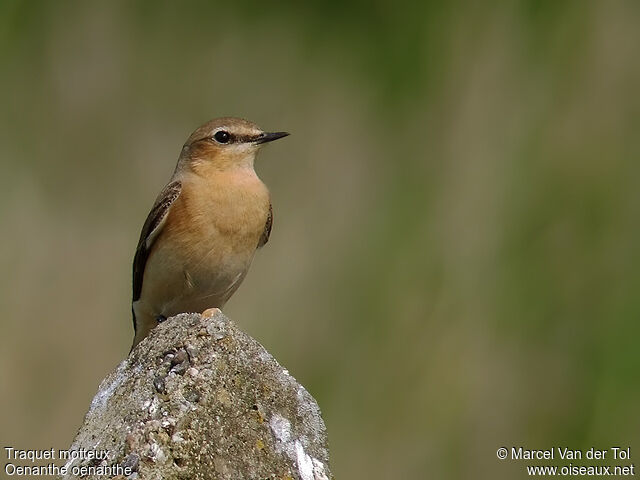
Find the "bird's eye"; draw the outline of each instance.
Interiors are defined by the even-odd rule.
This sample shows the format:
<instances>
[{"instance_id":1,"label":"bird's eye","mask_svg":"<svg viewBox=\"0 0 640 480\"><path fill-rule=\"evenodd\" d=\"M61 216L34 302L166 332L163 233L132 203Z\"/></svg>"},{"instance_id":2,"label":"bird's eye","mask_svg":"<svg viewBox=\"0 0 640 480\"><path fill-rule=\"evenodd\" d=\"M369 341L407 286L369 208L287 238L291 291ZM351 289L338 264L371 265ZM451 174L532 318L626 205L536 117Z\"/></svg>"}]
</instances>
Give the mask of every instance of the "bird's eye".
<instances>
[{"instance_id":1,"label":"bird's eye","mask_svg":"<svg viewBox=\"0 0 640 480\"><path fill-rule=\"evenodd\" d=\"M221 130L214 134L214 138L218 143L225 144L229 142L231 138L231 136L227 131Z\"/></svg>"}]
</instances>

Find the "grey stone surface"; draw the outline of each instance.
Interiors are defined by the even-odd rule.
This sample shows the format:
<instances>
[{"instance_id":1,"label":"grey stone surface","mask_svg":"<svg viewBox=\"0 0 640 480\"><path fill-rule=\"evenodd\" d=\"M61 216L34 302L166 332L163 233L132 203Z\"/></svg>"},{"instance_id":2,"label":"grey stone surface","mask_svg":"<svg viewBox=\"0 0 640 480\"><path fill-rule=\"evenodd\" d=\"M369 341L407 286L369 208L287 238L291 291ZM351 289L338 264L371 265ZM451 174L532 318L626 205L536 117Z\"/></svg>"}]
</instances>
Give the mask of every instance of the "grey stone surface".
<instances>
[{"instance_id":1,"label":"grey stone surface","mask_svg":"<svg viewBox=\"0 0 640 480\"><path fill-rule=\"evenodd\" d=\"M182 314L163 322L102 382L71 448L76 451L108 450L108 460L77 459L66 464L70 471L62 478L78 478L78 467L89 473L81 478L100 479L113 478L150 479L274 479L329 480L328 451L324 424L315 400L259 343L244 333L222 314L218 312L208 318L195 314Z\"/></svg>"}]
</instances>

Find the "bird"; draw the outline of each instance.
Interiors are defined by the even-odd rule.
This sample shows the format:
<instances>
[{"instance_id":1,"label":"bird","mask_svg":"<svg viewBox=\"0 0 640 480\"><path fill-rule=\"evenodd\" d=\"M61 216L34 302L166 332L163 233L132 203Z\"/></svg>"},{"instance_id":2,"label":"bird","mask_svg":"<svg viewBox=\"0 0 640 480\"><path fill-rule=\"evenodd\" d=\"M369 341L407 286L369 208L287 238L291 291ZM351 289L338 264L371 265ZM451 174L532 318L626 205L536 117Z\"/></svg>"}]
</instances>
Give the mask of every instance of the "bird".
<instances>
[{"instance_id":1,"label":"bird","mask_svg":"<svg viewBox=\"0 0 640 480\"><path fill-rule=\"evenodd\" d=\"M199 312L213 308L222 308L238 288L247 274L257 249L265 245L269 239L273 222L273 213L269 190L256 174L254 167L255 157L265 144L290 135L286 132L267 132L248 120L232 117L224 117L211 120L198 128L191 134L182 148L172 177L157 197L142 227L133 262L133 284L132 307L134 334L132 349L147 336L156 325L171 316L186 312Z\"/></svg>"}]
</instances>

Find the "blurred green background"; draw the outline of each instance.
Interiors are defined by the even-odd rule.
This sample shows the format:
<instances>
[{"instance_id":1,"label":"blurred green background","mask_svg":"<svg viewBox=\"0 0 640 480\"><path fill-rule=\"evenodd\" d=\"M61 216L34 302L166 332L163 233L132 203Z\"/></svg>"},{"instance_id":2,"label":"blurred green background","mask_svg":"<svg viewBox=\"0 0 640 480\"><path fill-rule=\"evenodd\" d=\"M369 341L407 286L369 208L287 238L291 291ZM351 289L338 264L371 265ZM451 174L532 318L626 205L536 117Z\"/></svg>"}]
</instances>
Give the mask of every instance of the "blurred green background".
<instances>
[{"instance_id":1,"label":"blurred green background","mask_svg":"<svg viewBox=\"0 0 640 480\"><path fill-rule=\"evenodd\" d=\"M276 223L269 243L258 255L246 280L224 311L265 346L318 399L328 428L334 474L341 479L434 478L525 478L523 464L496 460L496 447L518 445L530 448L631 446L633 462L640 453L640 352L640 3L635 1L371 2L20 2L0 1L0 267L1 444L21 448L68 448L101 379L126 355L133 335L130 314L130 267L141 225L155 197L172 172L182 144L193 129L210 118L225 115L244 116L267 129L291 131L292 136L264 150L256 170L272 192Z\"/></svg>"}]
</instances>

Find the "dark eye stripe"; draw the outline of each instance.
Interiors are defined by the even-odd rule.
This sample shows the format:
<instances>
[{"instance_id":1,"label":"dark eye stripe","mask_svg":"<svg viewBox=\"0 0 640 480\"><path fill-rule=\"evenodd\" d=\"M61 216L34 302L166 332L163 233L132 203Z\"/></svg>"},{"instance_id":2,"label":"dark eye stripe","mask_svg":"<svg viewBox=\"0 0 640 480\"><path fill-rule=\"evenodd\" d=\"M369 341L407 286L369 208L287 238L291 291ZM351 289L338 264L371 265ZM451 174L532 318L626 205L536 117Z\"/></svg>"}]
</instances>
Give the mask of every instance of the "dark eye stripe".
<instances>
[{"instance_id":1,"label":"dark eye stripe","mask_svg":"<svg viewBox=\"0 0 640 480\"><path fill-rule=\"evenodd\" d=\"M260 138L260 135L254 135L249 134L245 135L237 136L236 141L239 143L250 143L254 142Z\"/></svg>"}]
</instances>

